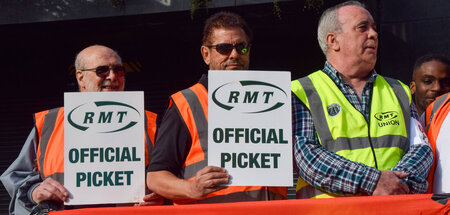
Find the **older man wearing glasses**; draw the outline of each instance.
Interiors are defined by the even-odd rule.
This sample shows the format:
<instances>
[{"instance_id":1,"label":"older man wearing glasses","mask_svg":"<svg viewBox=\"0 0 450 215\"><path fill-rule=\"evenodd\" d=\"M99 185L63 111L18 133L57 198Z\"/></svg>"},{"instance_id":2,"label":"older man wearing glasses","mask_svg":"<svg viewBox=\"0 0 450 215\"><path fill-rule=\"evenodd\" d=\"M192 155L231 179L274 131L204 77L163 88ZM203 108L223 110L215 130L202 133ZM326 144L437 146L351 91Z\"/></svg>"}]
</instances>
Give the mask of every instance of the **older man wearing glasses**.
<instances>
[{"instance_id":1,"label":"older man wearing glasses","mask_svg":"<svg viewBox=\"0 0 450 215\"><path fill-rule=\"evenodd\" d=\"M35 125L28 137L18 157L2 175L0 179L4 185L11 197L11 201L9 209L9 214L30 214L31 211L35 212L41 209L45 205L53 209L57 208L62 209L62 203L68 199L69 194L63 185L64 163L64 107L43 111L35 114ZM123 91L125 84L125 73L120 56L114 51L107 47L99 45L95 45L86 48L78 54L75 61L76 73L76 78L81 92ZM149 123L146 123L146 150L149 150L153 145L156 129L156 121L157 115L146 110L146 116ZM145 202L140 205L162 204L162 198L153 193L144 197Z\"/></svg>"},{"instance_id":2,"label":"older man wearing glasses","mask_svg":"<svg viewBox=\"0 0 450 215\"><path fill-rule=\"evenodd\" d=\"M170 104L161 124L156 144L148 170L147 181L149 188L160 195L172 200L176 204L212 203L280 199L286 199L286 188L250 187L226 187L220 186L228 183L230 178L225 169L213 166L207 166L207 161L204 156L207 151L207 133L208 85L207 76L203 75L197 84L187 89L177 92L170 97ZM220 12L209 18L206 22L203 33L203 44L201 48L201 53L210 70L248 70L250 46L252 35L251 31L244 20L236 14L224 12Z\"/></svg>"}]
</instances>

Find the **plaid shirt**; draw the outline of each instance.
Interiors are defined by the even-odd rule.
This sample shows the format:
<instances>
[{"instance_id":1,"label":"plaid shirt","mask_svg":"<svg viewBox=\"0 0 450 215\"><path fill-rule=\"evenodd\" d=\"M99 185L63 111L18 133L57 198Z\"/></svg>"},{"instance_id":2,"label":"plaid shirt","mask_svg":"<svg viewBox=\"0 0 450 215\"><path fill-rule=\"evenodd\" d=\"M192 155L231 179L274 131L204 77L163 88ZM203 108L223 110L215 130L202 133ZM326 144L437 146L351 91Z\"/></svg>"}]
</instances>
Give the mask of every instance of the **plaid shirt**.
<instances>
[{"instance_id":1,"label":"plaid shirt","mask_svg":"<svg viewBox=\"0 0 450 215\"><path fill-rule=\"evenodd\" d=\"M304 104L293 93L292 98L292 106L294 141L294 155L296 163L295 167L301 178L311 185L331 193L344 194L352 194L363 193L372 194L381 175L381 171L363 164L351 161L347 159L329 151L320 144L316 133L310 112ZM392 170L409 173L409 177L402 179L408 186L411 193L425 193L428 185L425 179L431 166L432 160L432 153L429 145L423 144L414 144L404 156ZM377 77L377 73L373 70L363 89L361 100L359 98L355 90L343 80L339 73L327 61L323 70L336 84L352 105L369 120L370 98L373 84ZM412 102L411 109L411 116L417 119L419 118L415 107Z\"/></svg>"}]
</instances>

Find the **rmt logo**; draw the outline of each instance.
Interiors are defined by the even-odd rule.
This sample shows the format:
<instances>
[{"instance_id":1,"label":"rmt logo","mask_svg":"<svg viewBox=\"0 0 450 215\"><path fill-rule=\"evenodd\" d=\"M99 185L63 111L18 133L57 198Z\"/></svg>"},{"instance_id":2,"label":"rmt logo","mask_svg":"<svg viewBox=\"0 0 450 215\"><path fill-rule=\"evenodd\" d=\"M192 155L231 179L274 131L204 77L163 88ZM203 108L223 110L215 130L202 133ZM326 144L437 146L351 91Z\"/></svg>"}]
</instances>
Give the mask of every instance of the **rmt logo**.
<instances>
[{"instance_id":1,"label":"rmt logo","mask_svg":"<svg viewBox=\"0 0 450 215\"><path fill-rule=\"evenodd\" d=\"M112 133L117 132L131 128L138 123L140 115L141 115L137 109L127 104L113 101L99 101L80 105L71 110L67 116L69 124L75 128L82 131L90 131L98 133Z\"/></svg>"},{"instance_id":2,"label":"rmt logo","mask_svg":"<svg viewBox=\"0 0 450 215\"><path fill-rule=\"evenodd\" d=\"M233 111L250 114L268 112L282 107L286 102L287 104L289 98L287 93L279 87L270 83L258 81L244 80L242 81L230 82L222 85L213 91L212 96L212 101L219 107L227 111Z\"/></svg>"}]
</instances>

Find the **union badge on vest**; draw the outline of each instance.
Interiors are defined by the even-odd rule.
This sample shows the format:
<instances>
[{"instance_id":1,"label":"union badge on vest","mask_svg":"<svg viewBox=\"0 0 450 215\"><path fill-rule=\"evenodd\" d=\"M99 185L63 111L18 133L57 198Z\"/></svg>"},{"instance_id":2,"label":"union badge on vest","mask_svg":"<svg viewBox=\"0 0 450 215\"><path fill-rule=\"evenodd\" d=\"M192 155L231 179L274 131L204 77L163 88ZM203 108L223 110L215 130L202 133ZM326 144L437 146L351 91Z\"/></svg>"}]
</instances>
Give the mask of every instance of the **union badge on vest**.
<instances>
[{"instance_id":1,"label":"union badge on vest","mask_svg":"<svg viewBox=\"0 0 450 215\"><path fill-rule=\"evenodd\" d=\"M328 106L327 107L327 111L330 117L334 117L338 115L341 111L342 109L340 105L336 103L334 103Z\"/></svg>"}]
</instances>

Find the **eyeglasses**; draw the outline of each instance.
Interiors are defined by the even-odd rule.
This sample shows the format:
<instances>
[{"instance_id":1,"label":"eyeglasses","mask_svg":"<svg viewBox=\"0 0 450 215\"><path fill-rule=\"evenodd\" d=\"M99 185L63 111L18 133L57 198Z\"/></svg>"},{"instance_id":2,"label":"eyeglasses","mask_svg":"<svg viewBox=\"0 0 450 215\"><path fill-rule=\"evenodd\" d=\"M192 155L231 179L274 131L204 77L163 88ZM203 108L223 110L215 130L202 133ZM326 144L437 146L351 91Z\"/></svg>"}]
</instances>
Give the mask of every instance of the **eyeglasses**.
<instances>
[{"instance_id":1,"label":"eyeglasses","mask_svg":"<svg viewBox=\"0 0 450 215\"><path fill-rule=\"evenodd\" d=\"M228 43L222 43L214 45L207 45L207 47L211 48L215 48L220 54L227 55L231 53L233 49L236 49L237 52L242 55L246 54L249 50L250 49L250 45L247 45L243 42L242 42L235 45Z\"/></svg>"},{"instance_id":2,"label":"eyeglasses","mask_svg":"<svg viewBox=\"0 0 450 215\"><path fill-rule=\"evenodd\" d=\"M87 69L81 69L81 71L95 71L97 76L102 78L106 78L111 70L117 74L117 76L121 77L125 75L125 71L124 67L120 65L115 65L117 66L99 66L95 68Z\"/></svg>"}]
</instances>

